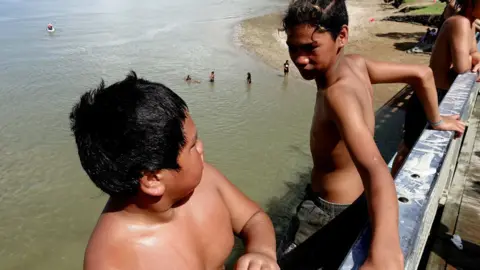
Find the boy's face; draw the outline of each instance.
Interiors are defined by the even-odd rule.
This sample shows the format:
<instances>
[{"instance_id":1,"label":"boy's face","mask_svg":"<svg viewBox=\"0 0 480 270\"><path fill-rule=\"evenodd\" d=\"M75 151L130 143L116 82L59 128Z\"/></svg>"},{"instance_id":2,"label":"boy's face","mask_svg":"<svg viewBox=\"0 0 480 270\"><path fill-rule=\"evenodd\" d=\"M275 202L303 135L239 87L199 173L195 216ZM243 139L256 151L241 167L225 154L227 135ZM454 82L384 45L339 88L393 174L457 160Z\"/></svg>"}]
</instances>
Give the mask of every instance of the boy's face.
<instances>
[{"instance_id":1,"label":"boy's face","mask_svg":"<svg viewBox=\"0 0 480 270\"><path fill-rule=\"evenodd\" d=\"M171 198L180 199L187 197L191 194L200 182L203 171L203 143L198 139L196 127L189 114L184 122L184 128L183 126L186 141L185 145L179 154L178 159L178 163L181 168L180 171L172 171L172 177L169 182L166 190Z\"/></svg>"},{"instance_id":2,"label":"boy's face","mask_svg":"<svg viewBox=\"0 0 480 270\"><path fill-rule=\"evenodd\" d=\"M315 27L307 24L301 24L287 30L287 44L289 48L290 57L299 70L303 78L307 80L313 80L320 73L326 72L335 62L340 48L344 46L344 40L340 40L345 37L339 35L335 41L329 32L322 32L316 31Z\"/></svg>"}]
</instances>

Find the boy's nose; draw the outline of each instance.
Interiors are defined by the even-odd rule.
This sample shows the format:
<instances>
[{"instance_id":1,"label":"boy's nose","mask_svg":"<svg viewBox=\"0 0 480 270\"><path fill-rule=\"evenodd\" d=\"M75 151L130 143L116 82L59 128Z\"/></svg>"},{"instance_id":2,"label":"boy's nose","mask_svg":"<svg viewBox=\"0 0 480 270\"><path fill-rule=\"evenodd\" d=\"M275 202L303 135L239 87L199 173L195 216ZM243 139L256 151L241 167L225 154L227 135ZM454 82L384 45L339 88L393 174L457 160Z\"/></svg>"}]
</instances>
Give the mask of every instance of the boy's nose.
<instances>
[{"instance_id":1,"label":"boy's nose","mask_svg":"<svg viewBox=\"0 0 480 270\"><path fill-rule=\"evenodd\" d=\"M305 65L309 64L309 58L306 56L300 56L296 58L296 64L304 66L302 65Z\"/></svg>"}]
</instances>

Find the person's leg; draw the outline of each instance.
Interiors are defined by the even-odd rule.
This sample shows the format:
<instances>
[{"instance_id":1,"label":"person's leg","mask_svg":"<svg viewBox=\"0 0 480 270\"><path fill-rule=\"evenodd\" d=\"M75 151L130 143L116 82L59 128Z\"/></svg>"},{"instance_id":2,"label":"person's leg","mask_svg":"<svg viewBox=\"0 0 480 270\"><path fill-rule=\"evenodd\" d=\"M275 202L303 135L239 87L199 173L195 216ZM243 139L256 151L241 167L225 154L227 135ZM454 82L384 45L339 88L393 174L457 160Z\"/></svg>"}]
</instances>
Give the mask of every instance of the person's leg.
<instances>
[{"instance_id":1,"label":"person's leg","mask_svg":"<svg viewBox=\"0 0 480 270\"><path fill-rule=\"evenodd\" d=\"M397 154L392 165L391 174L394 178L398 172L421 134L425 128L427 123L427 119L422 106L417 96L414 94L409 102L407 106L407 111L405 116L404 133L404 138L398 149ZM439 105L443 99L448 91L443 89L437 89L437 96Z\"/></svg>"},{"instance_id":2,"label":"person's leg","mask_svg":"<svg viewBox=\"0 0 480 270\"><path fill-rule=\"evenodd\" d=\"M279 258L288 253L294 249L327 224L350 205L338 204L328 202L322 199L312 191L310 185L307 188L307 193L304 199L297 209L297 214L292 220L288 233L284 241L280 245L277 253Z\"/></svg>"},{"instance_id":3,"label":"person's leg","mask_svg":"<svg viewBox=\"0 0 480 270\"><path fill-rule=\"evenodd\" d=\"M413 147L421 134L426 125L427 121L421 102L415 94L412 94L412 96L408 102L406 110L404 128L403 140L398 149L397 154L392 165L391 174L394 178L402 166L410 151Z\"/></svg>"},{"instance_id":4,"label":"person's leg","mask_svg":"<svg viewBox=\"0 0 480 270\"><path fill-rule=\"evenodd\" d=\"M395 178L398 172L403 164L411 149L407 147L404 141L402 141L397 151L397 153L393 162L391 170L391 176Z\"/></svg>"}]
</instances>

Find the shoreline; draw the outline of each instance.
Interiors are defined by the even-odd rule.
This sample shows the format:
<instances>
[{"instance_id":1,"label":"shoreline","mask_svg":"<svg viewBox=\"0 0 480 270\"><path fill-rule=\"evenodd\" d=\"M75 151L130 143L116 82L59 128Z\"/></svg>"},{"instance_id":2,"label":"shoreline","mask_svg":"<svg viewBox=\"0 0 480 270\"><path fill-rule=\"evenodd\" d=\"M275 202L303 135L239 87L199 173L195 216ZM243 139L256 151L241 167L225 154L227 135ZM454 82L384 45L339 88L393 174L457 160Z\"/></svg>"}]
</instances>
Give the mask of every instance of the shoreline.
<instances>
[{"instance_id":1,"label":"shoreline","mask_svg":"<svg viewBox=\"0 0 480 270\"><path fill-rule=\"evenodd\" d=\"M409 54L404 52L414 45L426 31L427 27L422 25L418 25L402 22L382 21L382 19L392 14L391 9L386 5L375 0L362 0L352 3L346 3L349 14L349 41L345 48L345 54L356 53L373 60L428 65L430 54ZM280 74L283 74L283 64L287 59L291 61L288 52L285 33L280 31L283 12L280 11L244 20L236 26L235 37L240 47L275 70ZM374 104L375 110L379 108L403 88L404 84L385 84L383 85L374 85ZM289 76L304 82L296 68L291 68ZM314 85L312 80L309 84Z\"/></svg>"}]
</instances>

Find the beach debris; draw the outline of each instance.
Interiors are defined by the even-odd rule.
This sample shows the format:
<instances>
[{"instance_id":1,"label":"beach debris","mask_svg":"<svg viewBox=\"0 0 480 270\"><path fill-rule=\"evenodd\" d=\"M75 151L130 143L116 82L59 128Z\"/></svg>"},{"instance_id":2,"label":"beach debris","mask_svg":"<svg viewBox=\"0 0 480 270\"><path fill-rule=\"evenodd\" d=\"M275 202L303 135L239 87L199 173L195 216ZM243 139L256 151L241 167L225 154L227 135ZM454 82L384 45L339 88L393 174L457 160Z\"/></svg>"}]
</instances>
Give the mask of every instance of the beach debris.
<instances>
[{"instance_id":1,"label":"beach debris","mask_svg":"<svg viewBox=\"0 0 480 270\"><path fill-rule=\"evenodd\" d=\"M451 241L459 250L463 250L463 246L461 237L460 236L455 234L455 235L452 236Z\"/></svg>"},{"instance_id":2,"label":"beach debris","mask_svg":"<svg viewBox=\"0 0 480 270\"><path fill-rule=\"evenodd\" d=\"M417 44L412 48L406 51L408 53L422 53L431 52L434 44L437 37L438 32L437 29L432 28L432 29L428 28L426 34L422 36Z\"/></svg>"}]
</instances>

